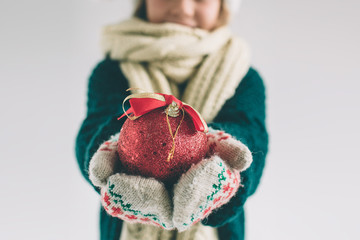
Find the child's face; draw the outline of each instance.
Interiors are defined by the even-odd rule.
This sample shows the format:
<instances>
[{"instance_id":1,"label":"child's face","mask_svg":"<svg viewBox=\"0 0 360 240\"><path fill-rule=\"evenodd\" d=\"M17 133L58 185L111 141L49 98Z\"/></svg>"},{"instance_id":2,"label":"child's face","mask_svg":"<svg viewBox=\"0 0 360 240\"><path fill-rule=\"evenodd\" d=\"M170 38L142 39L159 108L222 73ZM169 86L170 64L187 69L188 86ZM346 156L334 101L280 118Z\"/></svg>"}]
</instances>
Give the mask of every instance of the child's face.
<instances>
[{"instance_id":1,"label":"child's face","mask_svg":"<svg viewBox=\"0 0 360 240\"><path fill-rule=\"evenodd\" d=\"M221 0L146 0L147 10L146 8L147 16L149 22L156 23L161 23L170 22L185 25L190 27L199 28L207 30L211 30L215 28L218 22L221 5Z\"/></svg>"}]
</instances>

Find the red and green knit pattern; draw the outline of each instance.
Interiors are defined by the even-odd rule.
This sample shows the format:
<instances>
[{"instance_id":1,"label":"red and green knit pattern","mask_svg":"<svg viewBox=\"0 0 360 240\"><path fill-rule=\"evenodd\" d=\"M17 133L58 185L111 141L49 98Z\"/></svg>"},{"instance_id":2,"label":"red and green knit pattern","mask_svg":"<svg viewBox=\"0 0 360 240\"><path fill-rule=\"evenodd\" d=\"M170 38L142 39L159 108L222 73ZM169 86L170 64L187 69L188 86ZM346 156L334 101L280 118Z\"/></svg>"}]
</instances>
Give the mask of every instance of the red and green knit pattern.
<instances>
[{"instance_id":1,"label":"red and green knit pattern","mask_svg":"<svg viewBox=\"0 0 360 240\"><path fill-rule=\"evenodd\" d=\"M133 223L139 223L155 225L164 229L172 229L173 227L166 224L159 219L159 217L154 214L150 213L145 213L141 211L133 209L131 204L124 201L122 195L118 194L113 191L115 185L109 182L108 189L103 188L101 191L101 201L103 206L107 213L114 217L117 217L125 221Z\"/></svg>"},{"instance_id":2,"label":"red and green knit pattern","mask_svg":"<svg viewBox=\"0 0 360 240\"><path fill-rule=\"evenodd\" d=\"M218 175L218 183L213 184L213 190L211 194L207 196L207 200L201 205L199 207L197 211L191 215L189 219L184 223L183 222L183 227L187 227L195 224L206 217L215 209L221 206L229 201L235 194L240 185L240 173L237 171L232 171L221 161L217 164L223 169Z\"/></svg>"}]
</instances>

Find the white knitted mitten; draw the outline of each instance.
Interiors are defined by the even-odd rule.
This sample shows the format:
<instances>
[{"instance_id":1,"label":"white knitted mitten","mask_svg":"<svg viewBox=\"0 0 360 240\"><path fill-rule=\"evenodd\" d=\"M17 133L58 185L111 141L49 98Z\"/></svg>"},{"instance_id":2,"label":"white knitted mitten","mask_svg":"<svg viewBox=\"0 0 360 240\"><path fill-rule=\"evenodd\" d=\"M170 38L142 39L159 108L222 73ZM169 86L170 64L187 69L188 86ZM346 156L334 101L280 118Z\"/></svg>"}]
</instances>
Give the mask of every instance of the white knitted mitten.
<instances>
[{"instance_id":1,"label":"white knitted mitten","mask_svg":"<svg viewBox=\"0 0 360 240\"><path fill-rule=\"evenodd\" d=\"M141 223L154 225L169 230L173 229L172 218L172 205L167 191L162 183L152 178L146 178L139 176L133 176L122 173L118 173L110 176L106 187L102 188L101 193L103 206L108 213L114 217L117 217L125 221L132 223Z\"/></svg>"},{"instance_id":2,"label":"white knitted mitten","mask_svg":"<svg viewBox=\"0 0 360 240\"><path fill-rule=\"evenodd\" d=\"M133 176L122 173L115 173L114 167L119 160L117 152L117 146L116 142L120 134L117 134L100 146L98 150L94 155L90 162L89 173L89 177L93 184L101 188L101 201L103 206L107 213L114 217L117 217L125 221L133 223L141 223L154 225L169 230L174 228L172 222L172 203L164 184L152 178L146 178L139 176Z\"/></svg>"},{"instance_id":3,"label":"white knitted mitten","mask_svg":"<svg viewBox=\"0 0 360 240\"><path fill-rule=\"evenodd\" d=\"M252 156L248 148L239 141L235 140L229 135L223 132L210 129L208 134L209 158L203 160L199 163L192 166L190 170L185 173L174 187L174 203L173 222L175 227L180 231L184 231L196 223L205 218L215 209L227 203L235 194L240 186L240 172L249 167L252 161Z\"/></svg>"},{"instance_id":4,"label":"white knitted mitten","mask_svg":"<svg viewBox=\"0 0 360 240\"><path fill-rule=\"evenodd\" d=\"M106 186L107 181L109 177L115 173L116 168L120 162L117 152L117 140L119 137L119 133L110 137L110 139L102 144L101 145L93 156L90 162L89 169L89 177L93 184L98 187L102 187Z\"/></svg>"},{"instance_id":5,"label":"white knitted mitten","mask_svg":"<svg viewBox=\"0 0 360 240\"><path fill-rule=\"evenodd\" d=\"M207 137L209 149L208 156L215 154L228 163L232 168L237 170L241 172L247 169L251 165L252 161L252 155L248 147L241 142L235 139L229 134L228 134L223 131L215 130L209 127L209 132L207 133Z\"/></svg>"}]
</instances>

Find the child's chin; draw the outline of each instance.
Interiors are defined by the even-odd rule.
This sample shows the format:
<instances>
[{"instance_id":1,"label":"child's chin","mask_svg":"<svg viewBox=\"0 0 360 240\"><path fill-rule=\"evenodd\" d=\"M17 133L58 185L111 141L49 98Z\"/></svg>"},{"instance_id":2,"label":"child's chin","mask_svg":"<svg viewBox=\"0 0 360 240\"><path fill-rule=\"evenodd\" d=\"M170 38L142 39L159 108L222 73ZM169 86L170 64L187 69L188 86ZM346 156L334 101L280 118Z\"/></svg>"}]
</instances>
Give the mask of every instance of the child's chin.
<instances>
[{"instance_id":1,"label":"child's chin","mask_svg":"<svg viewBox=\"0 0 360 240\"><path fill-rule=\"evenodd\" d=\"M173 23L189 27L195 28L196 26L197 25L191 22L189 22L178 20L168 20L165 22Z\"/></svg>"}]
</instances>

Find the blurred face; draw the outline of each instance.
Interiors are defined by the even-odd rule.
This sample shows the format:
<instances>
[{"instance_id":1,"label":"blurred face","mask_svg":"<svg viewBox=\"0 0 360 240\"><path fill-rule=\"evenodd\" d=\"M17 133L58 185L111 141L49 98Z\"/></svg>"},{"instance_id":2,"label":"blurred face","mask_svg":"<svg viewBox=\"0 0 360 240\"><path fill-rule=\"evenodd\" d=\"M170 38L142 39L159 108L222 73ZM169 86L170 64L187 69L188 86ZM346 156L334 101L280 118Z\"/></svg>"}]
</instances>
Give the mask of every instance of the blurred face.
<instances>
[{"instance_id":1,"label":"blurred face","mask_svg":"<svg viewBox=\"0 0 360 240\"><path fill-rule=\"evenodd\" d=\"M206 30L211 30L215 28L218 22L221 5L221 0L146 0L146 8L147 18L149 22L156 23L163 23L168 22L175 23L195 28L200 28Z\"/></svg>"}]
</instances>

